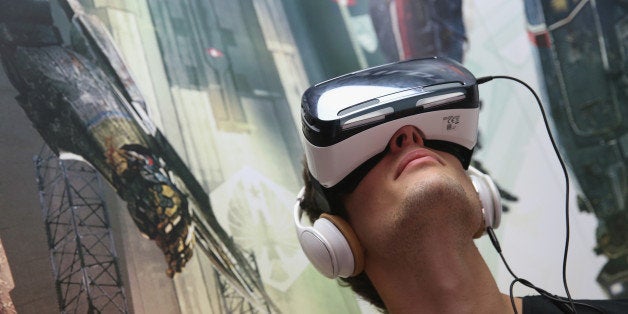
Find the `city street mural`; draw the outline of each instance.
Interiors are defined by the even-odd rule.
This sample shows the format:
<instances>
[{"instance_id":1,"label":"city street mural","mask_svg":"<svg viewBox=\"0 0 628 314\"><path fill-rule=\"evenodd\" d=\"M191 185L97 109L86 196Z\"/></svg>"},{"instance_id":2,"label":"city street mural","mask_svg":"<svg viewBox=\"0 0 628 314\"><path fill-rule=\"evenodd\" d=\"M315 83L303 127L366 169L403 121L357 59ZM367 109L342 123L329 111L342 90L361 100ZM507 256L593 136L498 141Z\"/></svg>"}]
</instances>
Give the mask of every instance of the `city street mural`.
<instances>
[{"instance_id":1,"label":"city street mural","mask_svg":"<svg viewBox=\"0 0 628 314\"><path fill-rule=\"evenodd\" d=\"M608 257L608 261L600 272L597 280L611 297L628 297L628 212L628 107L625 100L628 96L628 8L625 2L617 1L560 1L548 2L531 0L525 2L530 37L538 52L538 62L547 95L547 107L552 117L554 127L569 163L581 188L577 201L579 209L586 212L594 213L598 220L595 252Z\"/></svg>"},{"instance_id":2,"label":"city street mural","mask_svg":"<svg viewBox=\"0 0 628 314\"><path fill-rule=\"evenodd\" d=\"M628 227L628 107L624 104L628 87L628 19L623 1L499 1L492 12L479 1L331 0L186 0L182 1L0 0L0 55L7 83L0 92L14 99L0 105L20 107L27 119L62 166L71 160L97 172L115 196L107 204L115 225L109 228L121 254L118 286L130 297L121 312L154 313L166 310L183 313L230 312L278 313L373 312L344 287L319 275L301 253L291 220L296 193L301 188L300 96L310 84L369 66L420 57L445 56L463 63L477 76L499 74L490 71L510 71L537 82L551 116L553 129L571 169L578 208L594 225L578 223L580 233L589 233L596 243L575 253L570 263L584 263L602 292L593 289L594 280L576 283L576 292L586 298L611 298L628 296ZM473 164L494 176L507 208L499 232L507 239L537 239L515 231L527 229L549 209L528 210L527 176L522 166L540 154L545 161L551 153L536 148L534 125L537 108L509 86L493 85L479 89L482 105L480 143ZM30 286L22 286L26 276L10 276L23 265L11 261L28 258L17 250L22 240L11 237L10 228L0 225L6 259L0 254L0 285L15 292L12 307L26 310ZM58 292L56 304L41 305L40 313L66 310L68 299ZM485 257L500 282L507 280L494 255ZM46 199L42 179L38 180L40 195L23 193L18 198ZM88 294L81 294L90 310L101 311ZM562 187L551 186L553 197L565 197ZM157 248L161 258L154 258L145 242ZM50 284L63 291L63 282L58 276ZM533 276L548 277L548 270L539 268ZM548 231L547 237L562 238L563 232ZM552 172L540 167L534 173L550 176ZM31 171L22 180L36 184ZM515 123L503 119L511 115L520 115ZM545 248L525 254L543 256ZM0 291L0 302L12 298ZM90 272L90 266L83 263L80 270ZM491 21L504 27L486 26ZM502 19L497 10L509 13ZM563 209L550 209L563 215Z\"/></svg>"}]
</instances>

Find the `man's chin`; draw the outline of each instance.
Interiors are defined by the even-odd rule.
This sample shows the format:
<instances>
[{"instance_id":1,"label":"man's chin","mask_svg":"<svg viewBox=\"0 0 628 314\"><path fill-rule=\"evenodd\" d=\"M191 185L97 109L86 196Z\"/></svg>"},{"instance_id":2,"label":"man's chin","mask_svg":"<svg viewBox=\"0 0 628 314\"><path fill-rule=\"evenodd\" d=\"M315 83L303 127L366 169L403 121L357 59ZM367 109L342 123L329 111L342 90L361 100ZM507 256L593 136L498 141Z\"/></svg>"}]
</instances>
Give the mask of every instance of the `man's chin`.
<instances>
[{"instance_id":1,"label":"man's chin","mask_svg":"<svg viewBox=\"0 0 628 314\"><path fill-rule=\"evenodd\" d=\"M463 226L469 223L470 208L474 207L463 186L459 181L443 174L435 176L431 176L422 180L418 181L408 189L406 196L402 204L402 211L408 215L418 215L412 218L423 225L442 226L441 223L456 223Z\"/></svg>"}]
</instances>

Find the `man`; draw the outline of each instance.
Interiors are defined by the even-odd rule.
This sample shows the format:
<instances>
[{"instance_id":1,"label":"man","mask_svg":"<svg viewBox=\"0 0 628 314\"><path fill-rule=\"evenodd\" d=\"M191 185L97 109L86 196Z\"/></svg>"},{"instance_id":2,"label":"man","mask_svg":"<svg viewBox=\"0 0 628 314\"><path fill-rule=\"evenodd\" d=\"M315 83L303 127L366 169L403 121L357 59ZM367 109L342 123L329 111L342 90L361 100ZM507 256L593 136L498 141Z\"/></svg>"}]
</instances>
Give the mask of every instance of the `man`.
<instances>
[{"instance_id":1,"label":"man","mask_svg":"<svg viewBox=\"0 0 628 314\"><path fill-rule=\"evenodd\" d=\"M490 271L473 241L487 229L498 226L500 205L490 204L474 184L466 170L477 136L478 99L475 78L458 63L442 59L425 59L397 63L354 73L319 84L306 91L303 98L303 126L307 158L304 170L305 187L295 207L295 217L299 238L306 254L317 269L330 278L341 277L358 294L376 306L392 313L501 313L560 310L569 309L566 301L551 302L538 297L513 298L500 292ZM306 212L315 226L306 228L299 223L301 211ZM599 310L590 306L584 310Z\"/></svg>"},{"instance_id":2,"label":"man","mask_svg":"<svg viewBox=\"0 0 628 314\"><path fill-rule=\"evenodd\" d=\"M346 220L351 225L364 249L365 265L364 274L372 283L381 299L372 301L393 313L412 312L419 308L427 313L507 313L512 310L509 297L500 293L488 268L473 242L474 235L483 229L482 207L472 184L458 159L451 154L426 148L418 129L413 126L404 126L397 131L389 141L387 153L364 177L352 192L342 198L344 207ZM518 298L515 303L520 307L521 302ZM311 212L310 217L319 217Z\"/></svg>"}]
</instances>

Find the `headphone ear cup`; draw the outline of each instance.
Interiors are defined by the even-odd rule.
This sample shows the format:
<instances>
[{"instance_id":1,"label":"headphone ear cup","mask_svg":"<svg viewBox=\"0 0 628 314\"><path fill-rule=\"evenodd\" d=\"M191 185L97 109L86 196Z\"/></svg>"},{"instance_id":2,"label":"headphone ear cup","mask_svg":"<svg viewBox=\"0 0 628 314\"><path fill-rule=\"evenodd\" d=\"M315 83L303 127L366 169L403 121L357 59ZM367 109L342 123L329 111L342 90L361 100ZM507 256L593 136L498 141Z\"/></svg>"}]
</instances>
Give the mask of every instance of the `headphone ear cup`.
<instances>
[{"instance_id":1,"label":"headphone ear cup","mask_svg":"<svg viewBox=\"0 0 628 314\"><path fill-rule=\"evenodd\" d=\"M484 227L491 227L495 229L500 225L502 210L501 197L495 184L491 178L477 169L469 165L467 172L477 192L483 208L484 223Z\"/></svg>"},{"instance_id":2,"label":"headphone ear cup","mask_svg":"<svg viewBox=\"0 0 628 314\"><path fill-rule=\"evenodd\" d=\"M329 278L343 277L344 278L354 276L362 272L364 267L364 258L363 250L353 230L345 220L338 216L323 214L314 222L313 226L303 226L299 221L301 211L299 201L295 205L295 220L297 231L297 236L303 251L309 260L316 269L325 276Z\"/></svg>"},{"instance_id":3,"label":"headphone ear cup","mask_svg":"<svg viewBox=\"0 0 628 314\"><path fill-rule=\"evenodd\" d=\"M359 275L364 269L364 250L360 243L358 238L353 229L348 223L348 222L339 216L323 213L319 219L326 219L333 223L334 226L339 230L347 244L351 255L351 259L340 259L339 266L340 269L352 269L350 276L344 276L344 278ZM340 244L337 246L332 244L333 248L337 247L345 251L344 244ZM346 252L342 252L339 256L344 256Z\"/></svg>"},{"instance_id":4,"label":"headphone ear cup","mask_svg":"<svg viewBox=\"0 0 628 314\"><path fill-rule=\"evenodd\" d=\"M345 220L337 216L326 214L322 214L320 218L315 221L312 227L302 227L298 232L298 237L302 248L305 254L316 269L328 278L344 277L343 278L354 276L362 272L364 265L363 250L355 234L352 229Z\"/></svg>"}]
</instances>

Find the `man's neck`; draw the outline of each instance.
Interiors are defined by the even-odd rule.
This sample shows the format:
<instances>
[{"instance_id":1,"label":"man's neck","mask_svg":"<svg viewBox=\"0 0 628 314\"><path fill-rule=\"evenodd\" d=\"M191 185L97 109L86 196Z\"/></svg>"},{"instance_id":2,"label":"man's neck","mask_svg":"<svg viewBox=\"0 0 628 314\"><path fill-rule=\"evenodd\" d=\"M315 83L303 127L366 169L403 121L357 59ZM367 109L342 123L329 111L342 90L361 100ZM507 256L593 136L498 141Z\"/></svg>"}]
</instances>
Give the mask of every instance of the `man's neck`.
<instances>
[{"instance_id":1,"label":"man's neck","mask_svg":"<svg viewBox=\"0 0 628 314\"><path fill-rule=\"evenodd\" d=\"M367 272L385 303L390 313L397 313L416 312L419 308L422 312L431 313L506 313L513 312L508 296L501 294L488 267L471 239L466 245L447 245L448 241L441 239L432 239L425 241L421 241L426 247L416 249L408 255L379 261L367 266Z\"/></svg>"}]
</instances>

